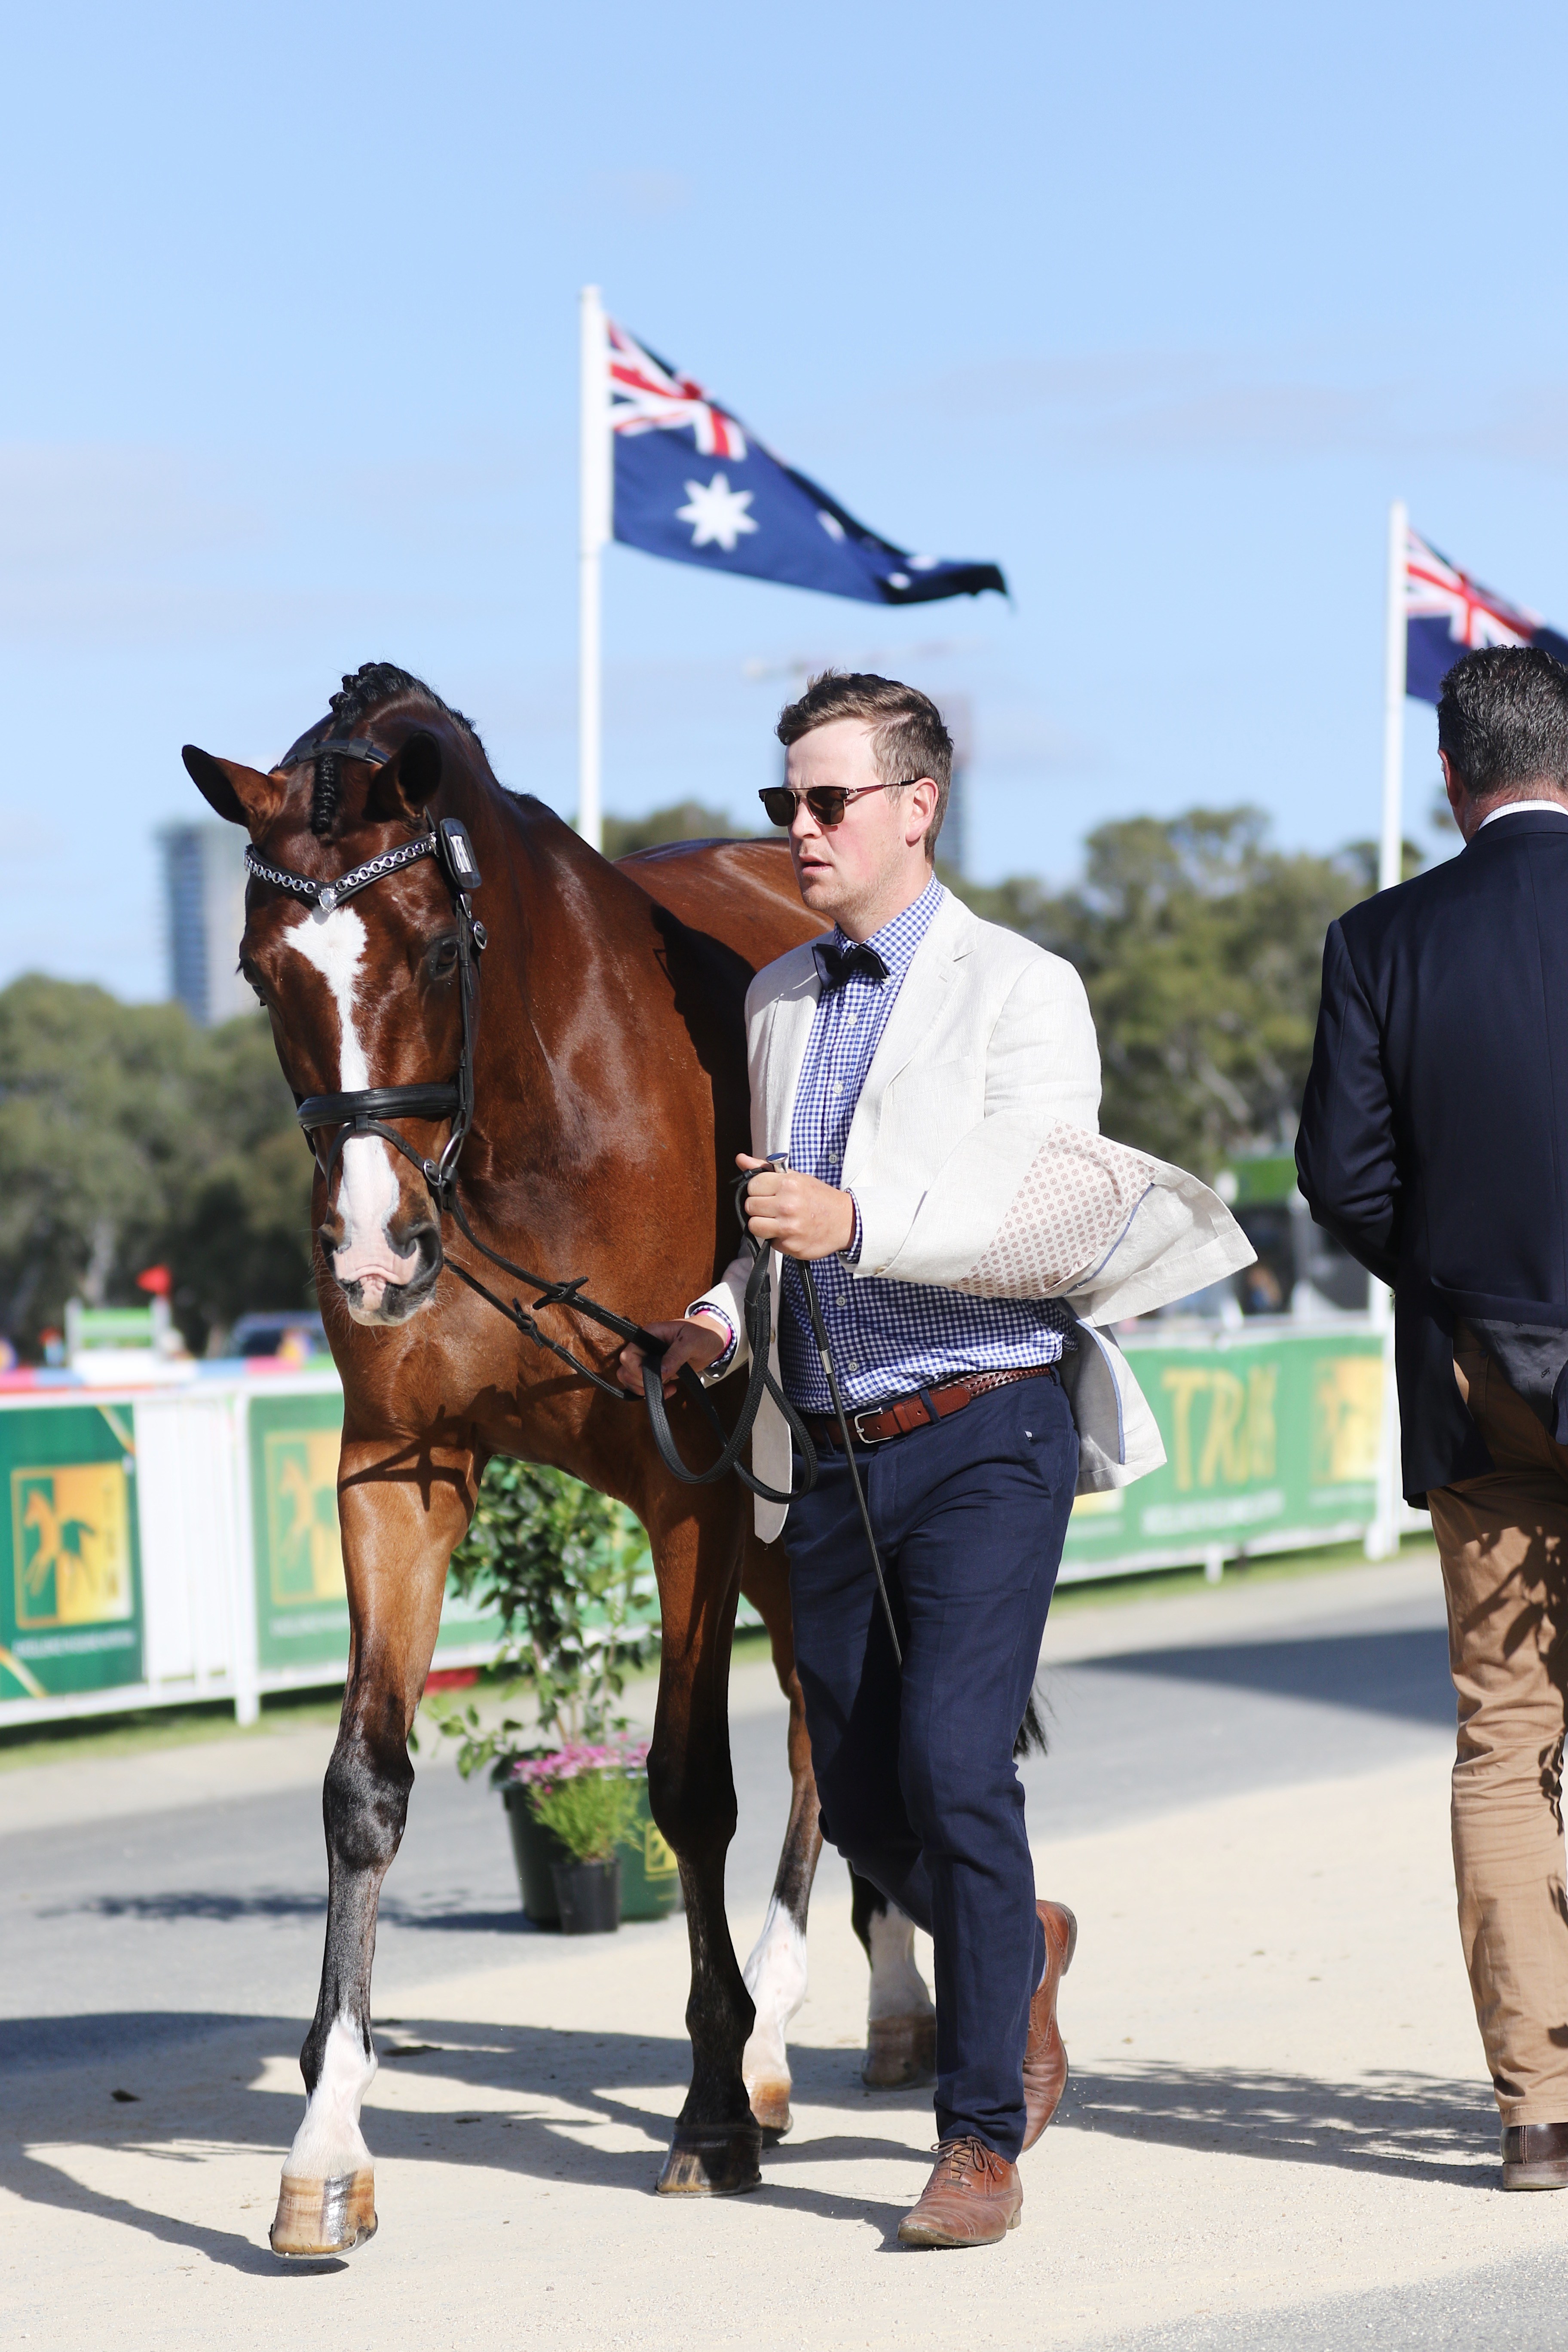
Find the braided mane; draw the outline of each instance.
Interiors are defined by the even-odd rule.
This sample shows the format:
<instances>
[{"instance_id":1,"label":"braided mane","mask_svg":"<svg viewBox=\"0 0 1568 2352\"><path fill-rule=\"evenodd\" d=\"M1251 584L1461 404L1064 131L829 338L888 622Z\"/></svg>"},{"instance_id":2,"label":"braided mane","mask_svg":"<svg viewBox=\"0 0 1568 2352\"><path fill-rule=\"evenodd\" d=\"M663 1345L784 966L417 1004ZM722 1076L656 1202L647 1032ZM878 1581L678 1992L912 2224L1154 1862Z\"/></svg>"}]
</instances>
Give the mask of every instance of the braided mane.
<instances>
[{"instance_id":1,"label":"braided mane","mask_svg":"<svg viewBox=\"0 0 1568 2352\"><path fill-rule=\"evenodd\" d=\"M296 740L279 764L287 767L309 760L316 740L333 733L352 733L358 722L381 704L413 693L462 729L482 753L483 747L473 721L447 703L422 680L388 662L363 664L356 673L343 676L341 690L330 698L329 715ZM331 832L341 803L340 760L334 752L316 759L310 820L311 830L322 838Z\"/></svg>"}]
</instances>

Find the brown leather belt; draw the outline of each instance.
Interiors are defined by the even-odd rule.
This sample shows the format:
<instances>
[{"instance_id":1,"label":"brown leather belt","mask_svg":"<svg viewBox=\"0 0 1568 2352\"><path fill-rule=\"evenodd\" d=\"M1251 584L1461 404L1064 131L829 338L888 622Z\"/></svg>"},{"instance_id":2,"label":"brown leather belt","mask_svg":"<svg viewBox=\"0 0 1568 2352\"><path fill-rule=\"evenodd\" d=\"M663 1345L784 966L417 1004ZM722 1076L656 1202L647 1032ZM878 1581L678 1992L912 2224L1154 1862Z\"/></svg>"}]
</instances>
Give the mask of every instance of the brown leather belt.
<instances>
[{"instance_id":1,"label":"brown leather belt","mask_svg":"<svg viewBox=\"0 0 1568 2352\"><path fill-rule=\"evenodd\" d=\"M853 1435L865 1444L880 1444L962 1411L976 1396L1025 1380L1058 1378L1055 1363L976 1373L896 1398L885 1406L847 1415ZM839 1443L839 1433L836 1416L805 1412L802 1417L815 1443Z\"/></svg>"}]
</instances>

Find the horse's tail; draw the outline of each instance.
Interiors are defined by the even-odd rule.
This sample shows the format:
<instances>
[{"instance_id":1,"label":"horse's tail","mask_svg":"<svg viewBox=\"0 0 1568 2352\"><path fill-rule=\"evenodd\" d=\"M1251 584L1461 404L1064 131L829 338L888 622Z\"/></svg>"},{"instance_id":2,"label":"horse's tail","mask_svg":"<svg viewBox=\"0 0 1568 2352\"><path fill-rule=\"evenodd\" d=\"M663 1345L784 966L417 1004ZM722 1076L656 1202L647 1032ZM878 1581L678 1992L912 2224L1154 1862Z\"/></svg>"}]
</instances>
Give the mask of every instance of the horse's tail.
<instances>
[{"instance_id":1,"label":"horse's tail","mask_svg":"<svg viewBox=\"0 0 1568 2352\"><path fill-rule=\"evenodd\" d=\"M1037 1682L1031 1693L1014 1743L1013 1753L1015 1760L1021 1760L1032 1752L1043 1756L1048 1754L1048 1737L1045 1718L1049 1712L1049 1705Z\"/></svg>"}]
</instances>

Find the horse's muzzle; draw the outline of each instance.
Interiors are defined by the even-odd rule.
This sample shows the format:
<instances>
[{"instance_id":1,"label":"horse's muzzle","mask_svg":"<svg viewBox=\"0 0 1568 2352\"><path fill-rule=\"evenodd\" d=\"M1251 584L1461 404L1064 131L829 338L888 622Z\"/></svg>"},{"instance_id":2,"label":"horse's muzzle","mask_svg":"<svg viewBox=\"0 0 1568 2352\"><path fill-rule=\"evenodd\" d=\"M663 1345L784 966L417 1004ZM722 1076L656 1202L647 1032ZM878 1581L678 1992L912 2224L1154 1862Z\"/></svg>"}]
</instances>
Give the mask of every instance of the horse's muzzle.
<instances>
[{"instance_id":1,"label":"horse's muzzle","mask_svg":"<svg viewBox=\"0 0 1568 2352\"><path fill-rule=\"evenodd\" d=\"M354 1252L350 1267L341 1267L340 1261L352 1254L323 1240L323 1249L353 1320L363 1325L384 1327L399 1325L418 1311L432 1296L444 1261L438 1224L427 1218L411 1226L395 1251L391 1246L367 1258Z\"/></svg>"}]
</instances>

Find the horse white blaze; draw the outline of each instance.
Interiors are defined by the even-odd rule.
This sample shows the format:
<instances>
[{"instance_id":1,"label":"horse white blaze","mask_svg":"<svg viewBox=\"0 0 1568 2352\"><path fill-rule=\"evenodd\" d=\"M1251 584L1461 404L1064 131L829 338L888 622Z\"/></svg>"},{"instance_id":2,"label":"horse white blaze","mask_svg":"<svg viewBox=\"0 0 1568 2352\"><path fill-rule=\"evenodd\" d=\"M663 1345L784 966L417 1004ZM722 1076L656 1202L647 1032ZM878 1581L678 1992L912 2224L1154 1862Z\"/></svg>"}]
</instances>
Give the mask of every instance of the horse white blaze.
<instances>
[{"instance_id":1,"label":"horse white blaze","mask_svg":"<svg viewBox=\"0 0 1568 2352\"><path fill-rule=\"evenodd\" d=\"M336 2019L329 2033L318 2083L307 2101L306 2112L283 2168L285 2177L314 2181L336 2179L372 2168L373 2161L359 2123L362 2102L378 2068L374 2044L367 2053L364 2036L354 2019L344 2013Z\"/></svg>"},{"instance_id":2,"label":"horse white blaze","mask_svg":"<svg viewBox=\"0 0 1568 2352\"><path fill-rule=\"evenodd\" d=\"M805 2000L807 1984L806 1943L801 1927L775 1896L772 1898L762 1932L745 1965L742 1976L755 2005L754 2027L742 2054L742 2072L749 2094L754 2094L759 2085L790 2082L786 2032Z\"/></svg>"},{"instance_id":3,"label":"horse white blaze","mask_svg":"<svg viewBox=\"0 0 1568 2352\"><path fill-rule=\"evenodd\" d=\"M922 2015L931 2012L934 2004L914 1958L914 1924L890 1903L885 1909L873 1912L868 1926L871 1973L868 2016L870 2021Z\"/></svg>"},{"instance_id":4,"label":"horse white blaze","mask_svg":"<svg viewBox=\"0 0 1568 2352\"><path fill-rule=\"evenodd\" d=\"M361 1284L358 1319L368 1319L380 1310L388 1285L408 1281L419 1265L417 1250L401 1257L393 1246L388 1227L400 1202L397 1171L391 1147L379 1138L363 1137L348 1139L342 1152L338 1207L343 1222L343 1240L332 1254L333 1270L340 1284ZM372 1085L365 1051L356 1025L354 1003L358 973L368 940L363 919L353 908L339 908L329 913L313 908L286 934L288 941L323 976L332 998L340 1026L339 1092L359 1091Z\"/></svg>"}]
</instances>

